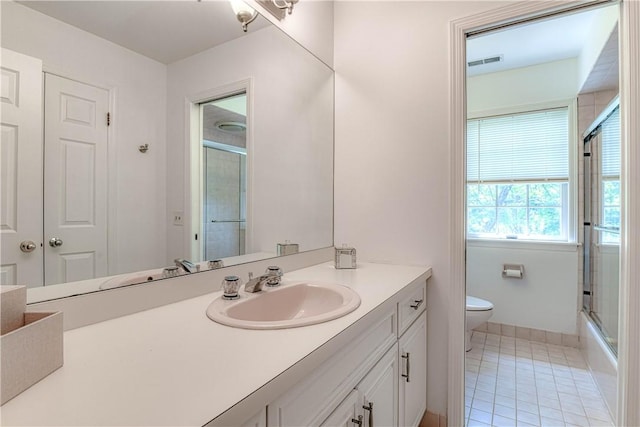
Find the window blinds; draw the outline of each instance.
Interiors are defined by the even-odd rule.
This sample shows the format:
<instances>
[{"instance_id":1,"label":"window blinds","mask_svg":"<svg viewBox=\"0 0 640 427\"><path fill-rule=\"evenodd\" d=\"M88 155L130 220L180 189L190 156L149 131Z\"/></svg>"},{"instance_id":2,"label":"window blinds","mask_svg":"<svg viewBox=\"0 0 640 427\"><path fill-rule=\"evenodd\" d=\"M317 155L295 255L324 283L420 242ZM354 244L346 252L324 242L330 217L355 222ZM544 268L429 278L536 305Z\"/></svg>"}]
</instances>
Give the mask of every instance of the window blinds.
<instances>
[{"instance_id":1,"label":"window blinds","mask_svg":"<svg viewBox=\"0 0 640 427\"><path fill-rule=\"evenodd\" d=\"M569 144L568 107L555 109L469 120L467 124L467 182L530 180L534 181L547 180L567 180L569 175Z\"/></svg>"},{"instance_id":2,"label":"window blinds","mask_svg":"<svg viewBox=\"0 0 640 427\"><path fill-rule=\"evenodd\" d=\"M621 138L620 125L620 112L618 107L613 112L601 125L602 132L601 139L602 155L601 159L602 163L602 177L616 178L619 177L621 164L620 151Z\"/></svg>"}]
</instances>

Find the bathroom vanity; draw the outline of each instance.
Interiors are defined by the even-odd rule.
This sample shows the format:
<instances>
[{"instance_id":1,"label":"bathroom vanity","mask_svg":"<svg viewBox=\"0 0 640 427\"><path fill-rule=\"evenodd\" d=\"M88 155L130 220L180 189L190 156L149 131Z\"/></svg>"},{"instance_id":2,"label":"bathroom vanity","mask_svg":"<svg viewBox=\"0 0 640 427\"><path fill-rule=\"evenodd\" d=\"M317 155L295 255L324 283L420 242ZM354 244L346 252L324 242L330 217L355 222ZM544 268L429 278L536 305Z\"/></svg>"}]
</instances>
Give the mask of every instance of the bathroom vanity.
<instances>
[{"instance_id":1,"label":"bathroom vanity","mask_svg":"<svg viewBox=\"0 0 640 427\"><path fill-rule=\"evenodd\" d=\"M214 425L276 426L325 425L417 425L426 410L426 286L432 270L424 267L359 263L356 270L336 270L331 262L285 273L282 286L308 281L342 284L352 289L361 297L360 307L345 316L323 323L290 329L256 330L234 328L213 322L204 313L220 291L65 332L65 362L63 367L4 405L1 412L1 425L189 425L193 426Z\"/></svg>"}]
</instances>

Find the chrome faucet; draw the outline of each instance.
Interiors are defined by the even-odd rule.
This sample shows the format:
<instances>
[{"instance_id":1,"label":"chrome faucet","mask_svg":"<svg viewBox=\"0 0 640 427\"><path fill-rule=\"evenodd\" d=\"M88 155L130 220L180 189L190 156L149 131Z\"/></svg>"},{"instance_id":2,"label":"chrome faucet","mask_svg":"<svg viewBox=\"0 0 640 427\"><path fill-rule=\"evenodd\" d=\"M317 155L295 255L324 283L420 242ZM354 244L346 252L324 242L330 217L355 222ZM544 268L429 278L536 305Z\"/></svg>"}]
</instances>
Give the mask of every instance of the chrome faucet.
<instances>
[{"instance_id":1,"label":"chrome faucet","mask_svg":"<svg viewBox=\"0 0 640 427\"><path fill-rule=\"evenodd\" d=\"M199 272L200 270L200 266L187 260L183 259L175 259L174 261L176 266L183 269L185 272L190 273Z\"/></svg>"},{"instance_id":2,"label":"chrome faucet","mask_svg":"<svg viewBox=\"0 0 640 427\"><path fill-rule=\"evenodd\" d=\"M249 281L246 283L244 288L245 292L252 293L260 292L263 288L264 285L269 286L278 286L280 283L282 275L282 271L279 267L275 266L270 266L264 274L255 278L253 277L253 273L249 272Z\"/></svg>"}]
</instances>

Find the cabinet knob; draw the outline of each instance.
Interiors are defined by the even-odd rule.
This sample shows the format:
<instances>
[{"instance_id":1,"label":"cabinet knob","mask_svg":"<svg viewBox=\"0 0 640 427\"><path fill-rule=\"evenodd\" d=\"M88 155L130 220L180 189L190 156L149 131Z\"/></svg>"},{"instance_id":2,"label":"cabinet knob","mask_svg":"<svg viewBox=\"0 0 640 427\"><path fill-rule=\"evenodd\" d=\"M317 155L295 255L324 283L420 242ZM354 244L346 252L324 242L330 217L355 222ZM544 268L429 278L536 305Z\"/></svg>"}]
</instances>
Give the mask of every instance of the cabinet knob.
<instances>
[{"instance_id":1,"label":"cabinet knob","mask_svg":"<svg viewBox=\"0 0 640 427\"><path fill-rule=\"evenodd\" d=\"M421 299L419 300L414 300L414 304L410 305L410 307L416 310L418 309L423 302L425 300Z\"/></svg>"},{"instance_id":2,"label":"cabinet knob","mask_svg":"<svg viewBox=\"0 0 640 427\"><path fill-rule=\"evenodd\" d=\"M363 417L362 415L358 415L358 418L352 418L351 422L352 421L355 424L359 426L362 426L363 422Z\"/></svg>"}]
</instances>

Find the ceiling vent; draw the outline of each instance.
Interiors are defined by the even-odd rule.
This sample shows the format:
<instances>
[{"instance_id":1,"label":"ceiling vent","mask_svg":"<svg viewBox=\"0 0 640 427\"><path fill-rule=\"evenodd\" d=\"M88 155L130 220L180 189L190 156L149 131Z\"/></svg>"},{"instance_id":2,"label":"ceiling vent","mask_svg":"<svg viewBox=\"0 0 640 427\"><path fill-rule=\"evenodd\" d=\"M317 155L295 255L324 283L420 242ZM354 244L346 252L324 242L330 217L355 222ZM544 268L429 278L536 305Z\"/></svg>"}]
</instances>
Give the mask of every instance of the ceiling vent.
<instances>
[{"instance_id":1,"label":"ceiling vent","mask_svg":"<svg viewBox=\"0 0 640 427\"><path fill-rule=\"evenodd\" d=\"M497 55L499 56L495 56L477 60L469 61L467 66L471 67L486 64L501 62L503 61L503 55Z\"/></svg>"},{"instance_id":2,"label":"ceiling vent","mask_svg":"<svg viewBox=\"0 0 640 427\"><path fill-rule=\"evenodd\" d=\"M241 133L246 131L246 124L244 123L233 121L220 121L215 124L215 127L219 130L223 132L230 133Z\"/></svg>"}]
</instances>

